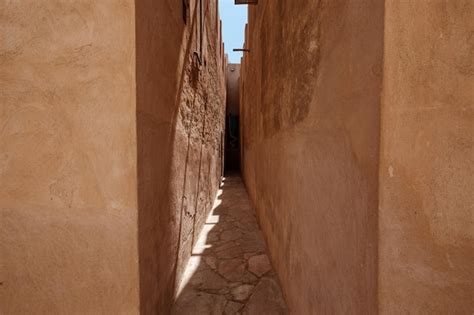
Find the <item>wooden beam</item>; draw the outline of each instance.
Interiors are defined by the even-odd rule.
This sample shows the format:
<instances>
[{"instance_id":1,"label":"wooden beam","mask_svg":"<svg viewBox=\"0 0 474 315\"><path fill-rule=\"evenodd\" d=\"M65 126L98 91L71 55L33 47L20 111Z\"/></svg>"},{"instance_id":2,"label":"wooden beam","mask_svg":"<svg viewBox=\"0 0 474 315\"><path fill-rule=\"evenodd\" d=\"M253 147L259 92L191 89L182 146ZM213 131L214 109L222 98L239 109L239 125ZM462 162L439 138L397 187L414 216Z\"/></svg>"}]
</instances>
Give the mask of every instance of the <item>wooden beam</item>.
<instances>
[{"instance_id":1,"label":"wooden beam","mask_svg":"<svg viewBox=\"0 0 474 315\"><path fill-rule=\"evenodd\" d=\"M239 51L246 52L250 52L250 50L245 48L235 48L232 50L238 52Z\"/></svg>"},{"instance_id":2,"label":"wooden beam","mask_svg":"<svg viewBox=\"0 0 474 315\"><path fill-rule=\"evenodd\" d=\"M235 0L235 5L246 5L244 4L252 5L256 5L258 4L258 0Z\"/></svg>"}]
</instances>

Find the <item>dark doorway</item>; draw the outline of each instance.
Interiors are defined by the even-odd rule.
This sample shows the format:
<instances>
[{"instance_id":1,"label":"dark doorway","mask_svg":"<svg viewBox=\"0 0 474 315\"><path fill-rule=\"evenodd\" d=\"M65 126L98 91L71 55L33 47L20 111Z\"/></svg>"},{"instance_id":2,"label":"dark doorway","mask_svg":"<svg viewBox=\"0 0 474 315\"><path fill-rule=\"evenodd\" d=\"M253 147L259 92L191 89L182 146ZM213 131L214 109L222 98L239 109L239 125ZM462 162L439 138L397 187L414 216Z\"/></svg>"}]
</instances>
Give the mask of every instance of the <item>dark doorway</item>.
<instances>
[{"instance_id":1,"label":"dark doorway","mask_svg":"<svg viewBox=\"0 0 474 315\"><path fill-rule=\"evenodd\" d=\"M239 120L239 116L232 114L226 114L226 121L225 158L225 171L233 171L240 170L240 153Z\"/></svg>"},{"instance_id":2,"label":"dark doorway","mask_svg":"<svg viewBox=\"0 0 474 315\"><path fill-rule=\"evenodd\" d=\"M226 103L226 117L225 140L224 169L226 173L238 171L240 170L240 130L239 126L240 122L239 117L239 88L240 68L240 64L228 64L226 71L226 86L227 90Z\"/></svg>"}]
</instances>

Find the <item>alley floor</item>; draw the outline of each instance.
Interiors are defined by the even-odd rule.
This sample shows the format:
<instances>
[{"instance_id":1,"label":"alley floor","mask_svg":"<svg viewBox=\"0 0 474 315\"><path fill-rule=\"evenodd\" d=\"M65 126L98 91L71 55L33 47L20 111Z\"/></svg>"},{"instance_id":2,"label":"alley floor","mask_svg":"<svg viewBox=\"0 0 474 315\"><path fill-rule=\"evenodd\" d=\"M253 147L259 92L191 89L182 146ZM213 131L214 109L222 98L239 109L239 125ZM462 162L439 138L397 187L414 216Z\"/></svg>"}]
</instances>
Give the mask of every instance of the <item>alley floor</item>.
<instances>
[{"instance_id":1,"label":"alley floor","mask_svg":"<svg viewBox=\"0 0 474 315\"><path fill-rule=\"evenodd\" d=\"M179 294L171 312L175 314L288 314L287 308L266 251L266 247L251 204L241 179L239 175L231 175L225 179L216 199L213 209L207 220L195 246L191 257L185 271L179 290Z\"/></svg>"}]
</instances>

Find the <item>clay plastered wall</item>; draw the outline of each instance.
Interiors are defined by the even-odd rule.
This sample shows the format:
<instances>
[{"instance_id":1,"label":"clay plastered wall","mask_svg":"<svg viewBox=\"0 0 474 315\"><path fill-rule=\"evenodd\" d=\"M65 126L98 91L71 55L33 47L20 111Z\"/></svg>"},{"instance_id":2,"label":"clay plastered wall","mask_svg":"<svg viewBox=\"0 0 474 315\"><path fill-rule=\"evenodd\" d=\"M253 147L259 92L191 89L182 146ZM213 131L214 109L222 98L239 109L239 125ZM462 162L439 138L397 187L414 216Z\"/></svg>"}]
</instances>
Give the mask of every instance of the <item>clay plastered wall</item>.
<instances>
[{"instance_id":1,"label":"clay plastered wall","mask_svg":"<svg viewBox=\"0 0 474 315\"><path fill-rule=\"evenodd\" d=\"M225 103L225 82L222 44L219 40L219 30L217 22L217 1L203 1L203 33L201 62L197 59L195 52L200 52L198 36L193 37L184 69L182 87L179 98L179 106L175 128L173 148L173 157L171 171L171 207L175 209L180 222L178 231L179 237L177 245L178 255L176 262L176 276L175 286L179 285L182 275L195 243L214 201L220 183L222 154L222 140L224 129ZM199 21L199 1L196 1L196 16L195 23Z\"/></svg>"},{"instance_id":2,"label":"clay plastered wall","mask_svg":"<svg viewBox=\"0 0 474 315\"><path fill-rule=\"evenodd\" d=\"M182 2L174 0L162 1L136 1L137 55L137 106L139 231L141 310L145 314L167 314L171 307L180 276L190 254L192 245L212 204L219 183L221 156L219 149L224 116L224 85L221 42L220 44L216 1L203 1L203 16L205 16L202 64L198 62L195 52L199 53L199 1L189 1L186 23L183 19Z\"/></svg>"},{"instance_id":3,"label":"clay plastered wall","mask_svg":"<svg viewBox=\"0 0 474 315\"><path fill-rule=\"evenodd\" d=\"M257 209L259 220L269 246L269 250L291 312L295 314L315 314L376 313L376 256L378 147L383 25L383 4L379 1L340 1L262 2L250 8L247 43L250 52L245 55L241 79L244 176L247 188Z\"/></svg>"},{"instance_id":4,"label":"clay plastered wall","mask_svg":"<svg viewBox=\"0 0 474 315\"><path fill-rule=\"evenodd\" d=\"M471 314L474 309L472 264L474 260L473 245L474 238L472 222L474 198L472 192L474 185L473 169L474 99L474 1L386 1L385 37L384 96L382 115L382 137L380 175L380 233L379 301L381 313L390 314L412 313L417 314Z\"/></svg>"},{"instance_id":5,"label":"clay plastered wall","mask_svg":"<svg viewBox=\"0 0 474 315\"><path fill-rule=\"evenodd\" d=\"M136 52L137 104L136 108L137 124L138 192L139 257L140 267L140 309L143 314L152 314L159 310L165 312L171 305L173 298L176 251L179 220L176 209L170 207L170 171L173 148L173 136L176 112L176 100L180 86L180 73L186 51L186 32L181 5L172 1L153 1L136 1Z\"/></svg>"},{"instance_id":6,"label":"clay plastered wall","mask_svg":"<svg viewBox=\"0 0 474 315\"><path fill-rule=\"evenodd\" d=\"M59 314L138 313L137 215L135 129L135 62L133 1L84 1L2 1L0 5L0 138L0 231L1 261L0 314Z\"/></svg>"}]
</instances>

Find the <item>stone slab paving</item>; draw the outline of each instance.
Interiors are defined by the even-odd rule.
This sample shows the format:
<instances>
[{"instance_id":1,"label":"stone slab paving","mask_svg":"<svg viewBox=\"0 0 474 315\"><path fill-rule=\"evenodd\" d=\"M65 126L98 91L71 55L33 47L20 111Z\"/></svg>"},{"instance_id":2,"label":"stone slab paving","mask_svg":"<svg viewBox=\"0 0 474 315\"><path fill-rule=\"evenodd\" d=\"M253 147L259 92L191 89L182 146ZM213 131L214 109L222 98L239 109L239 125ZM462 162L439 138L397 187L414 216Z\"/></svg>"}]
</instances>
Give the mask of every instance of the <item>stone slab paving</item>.
<instances>
[{"instance_id":1,"label":"stone slab paving","mask_svg":"<svg viewBox=\"0 0 474 315\"><path fill-rule=\"evenodd\" d=\"M172 309L172 314L180 315L221 314L288 314L288 310L266 251L265 243L258 226L254 211L240 177L235 175L226 177L222 188L219 192L212 210L196 243L191 257L184 273L182 282L178 291L178 297Z\"/></svg>"}]
</instances>

